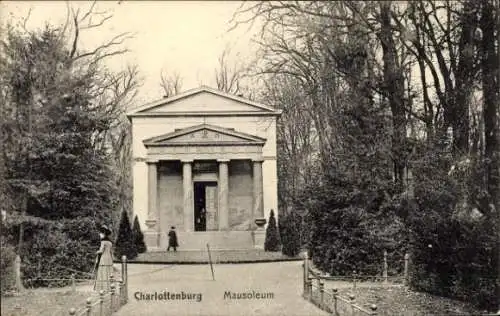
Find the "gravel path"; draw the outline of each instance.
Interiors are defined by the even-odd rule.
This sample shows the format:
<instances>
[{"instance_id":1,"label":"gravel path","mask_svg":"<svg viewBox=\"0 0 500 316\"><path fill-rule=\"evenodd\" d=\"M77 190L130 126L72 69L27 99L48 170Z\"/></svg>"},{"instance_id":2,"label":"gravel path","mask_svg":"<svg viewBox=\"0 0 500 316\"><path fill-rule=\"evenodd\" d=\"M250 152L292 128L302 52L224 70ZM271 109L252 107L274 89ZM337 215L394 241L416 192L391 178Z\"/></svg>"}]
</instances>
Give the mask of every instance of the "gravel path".
<instances>
[{"instance_id":1,"label":"gravel path","mask_svg":"<svg viewBox=\"0 0 500 316\"><path fill-rule=\"evenodd\" d=\"M303 316L328 315L310 303L304 300L301 295L302 277L301 262L275 262L271 263L240 264L236 265L214 265L215 281L213 281L209 265L129 265L129 301L116 315L121 316L144 315L249 315L272 315ZM230 299L238 293L251 293L252 298ZM185 299L161 299L160 296L177 294L182 298L183 292ZM156 299L147 300L147 295L152 296L156 295ZM267 296L267 298L257 298L257 296Z\"/></svg>"}]
</instances>

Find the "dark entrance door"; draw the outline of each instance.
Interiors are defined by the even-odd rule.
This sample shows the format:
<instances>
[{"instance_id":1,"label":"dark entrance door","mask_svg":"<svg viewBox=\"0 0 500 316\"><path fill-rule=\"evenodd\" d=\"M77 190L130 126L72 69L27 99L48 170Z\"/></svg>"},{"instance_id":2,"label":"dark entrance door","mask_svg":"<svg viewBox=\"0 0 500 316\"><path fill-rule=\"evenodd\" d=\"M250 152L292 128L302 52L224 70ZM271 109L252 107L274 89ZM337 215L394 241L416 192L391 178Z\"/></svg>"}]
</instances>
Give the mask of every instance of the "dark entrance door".
<instances>
[{"instance_id":1,"label":"dark entrance door","mask_svg":"<svg viewBox=\"0 0 500 316\"><path fill-rule=\"evenodd\" d=\"M195 231L207 231L207 187L212 188L217 186L217 182L210 182L204 181L202 182L194 182L194 225Z\"/></svg>"}]
</instances>

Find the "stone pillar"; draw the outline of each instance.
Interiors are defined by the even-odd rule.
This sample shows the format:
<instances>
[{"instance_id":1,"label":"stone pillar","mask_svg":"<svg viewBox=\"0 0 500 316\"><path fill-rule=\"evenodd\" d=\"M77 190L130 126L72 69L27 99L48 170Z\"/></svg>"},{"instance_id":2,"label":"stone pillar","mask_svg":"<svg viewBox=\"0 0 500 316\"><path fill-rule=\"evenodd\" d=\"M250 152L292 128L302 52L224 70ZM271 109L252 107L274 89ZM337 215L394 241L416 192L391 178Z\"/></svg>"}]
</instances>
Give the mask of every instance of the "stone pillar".
<instances>
[{"instance_id":1,"label":"stone pillar","mask_svg":"<svg viewBox=\"0 0 500 316\"><path fill-rule=\"evenodd\" d=\"M21 270L21 259L19 255L16 255L14 262L14 266L15 282L15 287L17 292L23 291L24 289L24 287L22 283Z\"/></svg>"},{"instance_id":2,"label":"stone pillar","mask_svg":"<svg viewBox=\"0 0 500 316\"><path fill-rule=\"evenodd\" d=\"M262 166L263 160L253 160L253 213L252 224L254 228L253 234L254 244L254 248L259 249L263 249L265 240L265 232L264 227L258 227L255 223L255 219L264 219L263 198L263 185Z\"/></svg>"},{"instance_id":3,"label":"stone pillar","mask_svg":"<svg viewBox=\"0 0 500 316\"><path fill-rule=\"evenodd\" d=\"M184 214L184 227L185 231L194 231L194 225L193 194L192 171L192 164L193 160L182 160L183 170L183 194L184 200L183 204Z\"/></svg>"},{"instance_id":4,"label":"stone pillar","mask_svg":"<svg viewBox=\"0 0 500 316\"><path fill-rule=\"evenodd\" d=\"M151 160L147 161L148 171L148 217L146 221L146 224L148 228L145 234L145 242L149 250L153 250L159 247L159 239L158 241L159 233L158 231L159 227L159 218L157 212L157 176L158 178L157 169L157 160Z\"/></svg>"},{"instance_id":5,"label":"stone pillar","mask_svg":"<svg viewBox=\"0 0 500 316\"><path fill-rule=\"evenodd\" d=\"M257 218L264 218L263 199L263 185L262 166L263 160L253 160L253 221Z\"/></svg>"},{"instance_id":6,"label":"stone pillar","mask_svg":"<svg viewBox=\"0 0 500 316\"><path fill-rule=\"evenodd\" d=\"M153 221L156 227L156 221L158 220L157 215L157 161L147 161L148 169L148 220Z\"/></svg>"},{"instance_id":7,"label":"stone pillar","mask_svg":"<svg viewBox=\"0 0 500 316\"><path fill-rule=\"evenodd\" d=\"M219 165L219 172L218 195L219 205L218 216L219 230L227 230L229 227L228 201L229 187L229 176L228 167L229 159L218 159Z\"/></svg>"}]
</instances>

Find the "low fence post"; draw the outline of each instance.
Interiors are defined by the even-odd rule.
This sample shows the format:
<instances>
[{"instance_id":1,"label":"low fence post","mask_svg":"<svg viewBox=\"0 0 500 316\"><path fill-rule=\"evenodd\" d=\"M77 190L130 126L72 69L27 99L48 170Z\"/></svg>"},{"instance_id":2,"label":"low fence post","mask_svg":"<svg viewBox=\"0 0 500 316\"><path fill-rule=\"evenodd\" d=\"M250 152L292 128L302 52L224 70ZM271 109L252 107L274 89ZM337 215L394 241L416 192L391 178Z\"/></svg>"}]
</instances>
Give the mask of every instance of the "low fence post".
<instances>
[{"instance_id":1,"label":"low fence post","mask_svg":"<svg viewBox=\"0 0 500 316\"><path fill-rule=\"evenodd\" d=\"M125 300L123 290L124 292L124 284L122 279L119 283L119 296L120 300L119 301L119 305L120 307L124 305Z\"/></svg>"},{"instance_id":2,"label":"low fence post","mask_svg":"<svg viewBox=\"0 0 500 316\"><path fill-rule=\"evenodd\" d=\"M388 282L388 271L387 256L387 252L388 251L384 250L383 257L384 262L383 267L383 271L384 283L387 284Z\"/></svg>"},{"instance_id":3,"label":"low fence post","mask_svg":"<svg viewBox=\"0 0 500 316\"><path fill-rule=\"evenodd\" d=\"M356 270L354 270L353 273L353 290L356 290L357 274Z\"/></svg>"},{"instance_id":4,"label":"low fence post","mask_svg":"<svg viewBox=\"0 0 500 316\"><path fill-rule=\"evenodd\" d=\"M408 286L409 282L408 270L409 266L409 254L407 253L405 253L404 258L404 279L403 281L405 286Z\"/></svg>"},{"instance_id":5,"label":"low fence post","mask_svg":"<svg viewBox=\"0 0 500 316\"><path fill-rule=\"evenodd\" d=\"M23 291L24 290L22 282L21 273L21 257L18 255L16 255L14 262L15 279L15 283L16 291L19 292Z\"/></svg>"},{"instance_id":6,"label":"low fence post","mask_svg":"<svg viewBox=\"0 0 500 316\"><path fill-rule=\"evenodd\" d=\"M92 298L87 298L86 303L86 312L87 316L91 316L92 312Z\"/></svg>"},{"instance_id":7,"label":"low fence post","mask_svg":"<svg viewBox=\"0 0 500 316\"><path fill-rule=\"evenodd\" d=\"M116 291L115 279L113 275L110 275L110 305L111 315L114 311L114 302Z\"/></svg>"},{"instance_id":8,"label":"low fence post","mask_svg":"<svg viewBox=\"0 0 500 316\"><path fill-rule=\"evenodd\" d=\"M75 293L76 291L75 279L75 275L73 274L72 274L70 279L71 281L71 289L72 293Z\"/></svg>"},{"instance_id":9,"label":"low fence post","mask_svg":"<svg viewBox=\"0 0 500 316\"><path fill-rule=\"evenodd\" d=\"M324 303L324 282L323 280L318 278L319 284L320 300L320 306L323 310L325 304Z\"/></svg>"},{"instance_id":10,"label":"low fence post","mask_svg":"<svg viewBox=\"0 0 500 316\"><path fill-rule=\"evenodd\" d=\"M313 278L310 276L308 276L307 287L308 300L311 301L313 296L312 289L312 282Z\"/></svg>"},{"instance_id":11,"label":"low fence post","mask_svg":"<svg viewBox=\"0 0 500 316\"><path fill-rule=\"evenodd\" d=\"M116 284L112 283L110 289L111 294L110 301L110 311L109 315L111 315L116 311L115 306L115 289L116 291L115 285Z\"/></svg>"},{"instance_id":12,"label":"low fence post","mask_svg":"<svg viewBox=\"0 0 500 316\"><path fill-rule=\"evenodd\" d=\"M334 288L332 291L332 295L334 302L333 310L333 314L336 315L338 314L337 305L337 301L338 289Z\"/></svg>"},{"instance_id":13,"label":"low fence post","mask_svg":"<svg viewBox=\"0 0 500 316\"><path fill-rule=\"evenodd\" d=\"M99 295L99 306L100 304L99 311L99 316L104 316L103 312L104 310L103 311L104 305L103 307L104 301L104 290L100 290Z\"/></svg>"},{"instance_id":14,"label":"low fence post","mask_svg":"<svg viewBox=\"0 0 500 316\"><path fill-rule=\"evenodd\" d=\"M122 259L122 280L124 284L124 288L123 286L124 292L124 305L127 301L128 303L128 279L127 262L127 258L124 254L121 259Z\"/></svg>"},{"instance_id":15,"label":"low fence post","mask_svg":"<svg viewBox=\"0 0 500 316\"><path fill-rule=\"evenodd\" d=\"M356 314L355 303L355 296L354 294L350 294L349 296L351 308L352 316L354 316Z\"/></svg>"},{"instance_id":16,"label":"low fence post","mask_svg":"<svg viewBox=\"0 0 500 316\"><path fill-rule=\"evenodd\" d=\"M317 296L318 294L317 301L319 304L319 298L320 300L319 295L320 294L319 291L320 293L319 289L320 280L319 276L316 276L315 278L316 282Z\"/></svg>"},{"instance_id":17,"label":"low fence post","mask_svg":"<svg viewBox=\"0 0 500 316\"><path fill-rule=\"evenodd\" d=\"M303 269L304 267L303 282L303 294L306 295L307 295L307 282L309 275L309 268L308 255L307 250L304 257L304 262Z\"/></svg>"}]
</instances>

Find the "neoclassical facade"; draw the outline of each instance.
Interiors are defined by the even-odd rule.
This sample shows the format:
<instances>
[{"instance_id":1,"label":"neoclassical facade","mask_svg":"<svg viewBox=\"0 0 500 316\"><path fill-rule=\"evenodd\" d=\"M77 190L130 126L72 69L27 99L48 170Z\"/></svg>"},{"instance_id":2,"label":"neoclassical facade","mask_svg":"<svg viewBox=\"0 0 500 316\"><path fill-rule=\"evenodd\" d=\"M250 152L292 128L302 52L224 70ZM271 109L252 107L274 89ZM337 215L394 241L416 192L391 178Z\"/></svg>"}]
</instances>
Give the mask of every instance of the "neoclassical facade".
<instances>
[{"instance_id":1,"label":"neoclassical facade","mask_svg":"<svg viewBox=\"0 0 500 316\"><path fill-rule=\"evenodd\" d=\"M133 208L144 230L148 251L164 251L168 243L167 234L171 226L175 226L179 239L180 249L189 250L206 249L207 242L213 249L238 249L263 248L264 228L256 225L256 219L268 218L271 209L277 212L276 120L282 111L203 86L170 98L166 98L140 107L127 114L132 124L133 158Z\"/></svg>"}]
</instances>

